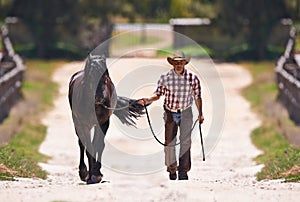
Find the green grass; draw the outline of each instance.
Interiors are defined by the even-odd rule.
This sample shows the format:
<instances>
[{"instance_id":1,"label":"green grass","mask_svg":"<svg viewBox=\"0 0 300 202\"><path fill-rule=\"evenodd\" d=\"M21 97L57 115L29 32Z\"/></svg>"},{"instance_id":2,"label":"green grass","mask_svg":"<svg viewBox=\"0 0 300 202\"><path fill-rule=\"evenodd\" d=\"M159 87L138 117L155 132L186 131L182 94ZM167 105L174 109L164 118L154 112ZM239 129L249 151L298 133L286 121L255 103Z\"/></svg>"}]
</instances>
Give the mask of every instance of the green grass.
<instances>
[{"instance_id":1,"label":"green grass","mask_svg":"<svg viewBox=\"0 0 300 202\"><path fill-rule=\"evenodd\" d=\"M201 46L201 47L197 45L190 45L192 46L187 46L179 48L179 50L183 51L184 53L187 57L208 57L210 54L211 56L211 52L208 48ZM175 50L173 47L166 47L162 49L157 51L157 56L160 57L165 57L169 56L173 54Z\"/></svg>"},{"instance_id":2,"label":"green grass","mask_svg":"<svg viewBox=\"0 0 300 202\"><path fill-rule=\"evenodd\" d=\"M253 83L248 87L244 89L243 94L250 102L254 111L256 111L262 121L262 125L258 128L254 130L251 137L253 142L263 153L256 158L257 163L266 165L257 175L257 180L270 179L285 179L286 182L300 182L300 148L292 147L283 136L282 131L286 131L291 127L298 129L300 132L300 127L295 125L281 109L275 106L280 106L276 100L278 92L276 83L274 70L275 64L274 62L265 62L255 63L252 62L248 63L242 63L242 65L251 72L253 79Z\"/></svg>"},{"instance_id":3,"label":"green grass","mask_svg":"<svg viewBox=\"0 0 300 202\"><path fill-rule=\"evenodd\" d=\"M2 39L0 39L0 51L4 51L1 49L3 49L2 44Z\"/></svg>"},{"instance_id":4,"label":"green grass","mask_svg":"<svg viewBox=\"0 0 300 202\"><path fill-rule=\"evenodd\" d=\"M299 53L300 49L300 37L296 37L296 41L294 50L298 53Z\"/></svg>"},{"instance_id":5,"label":"green grass","mask_svg":"<svg viewBox=\"0 0 300 202\"><path fill-rule=\"evenodd\" d=\"M153 44L158 43L164 40L161 37L157 36L146 36L144 39L141 31L140 35L139 33L128 33L124 32L126 33L115 34L111 41L111 45L110 47L112 51L113 51L117 49L125 49L131 47L131 48L135 46Z\"/></svg>"},{"instance_id":6,"label":"green grass","mask_svg":"<svg viewBox=\"0 0 300 202\"><path fill-rule=\"evenodd\" d=\"M11 114L2 124L0 128L6 126L6 130L10 131L11 130L16 132L11 140L6 144L0 147L0 176L0 180L13 180L15 176L22 177L33 177L46 178L47 173L38 166L38 162L45 162L48 158L47 156L43 155L38 152L40 145L44 139L46 134L46 127L41 123L41 119L45 116L47 112L52 106L52 102L58 91L58 87L56 83L52 82L51 77L55 69L60 66L63 62L59 61L49 61L31 60L26 62L27 67L24 80L22 91L24 97L20 106L16 106L16 112ZM1 167L5 167L4 171Z\"/></svg>"}]
</instances>

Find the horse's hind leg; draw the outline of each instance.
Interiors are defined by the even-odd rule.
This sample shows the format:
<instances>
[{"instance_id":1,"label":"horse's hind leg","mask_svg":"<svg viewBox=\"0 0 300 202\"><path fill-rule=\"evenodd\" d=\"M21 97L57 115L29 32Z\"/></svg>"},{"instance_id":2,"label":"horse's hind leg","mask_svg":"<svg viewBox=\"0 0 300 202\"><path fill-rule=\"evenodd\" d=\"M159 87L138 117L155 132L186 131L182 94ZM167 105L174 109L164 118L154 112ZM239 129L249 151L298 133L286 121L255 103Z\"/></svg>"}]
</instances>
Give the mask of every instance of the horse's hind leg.
<instances>
[{"instance_id":1,"label":"horse's hind leg","mask_svg":"<svg viewBox=\"0 0 300 202\"><path fill-rule=\"evenodd\" d=\"M89 154L91 153L87 151L87 153L89 164L89 169L90 167L89 173L89 177L87 181L87 184L92 184L99 183L102 179L102 175L98 174L99 173L94 172L95 162L96 164L95 155Z\"/></svg>"},{"instance_id":2,"label":"horse's hind leg","mask_svg":"<svg viewBox=\"0 0 300 202\"><path fill-rule=\"evenodd\" d=\"M80 156L79 171L79 175L81 180L85 182L87 182L88 178L89 178L88 171L86 165L84 161L84 153L87 149L89 146L88 142L90 142L90 140L87 135L88 131L87 133L88 129L87 128L82 126L79 124L74 124L78 127L75 128L76 133L78 137L78 141L80 149Z\"/></svg>"},{"instance_id":3,"label":"horse's hind leg","mask_svg":"<svg viewBox=\"0 0 300 202\"><path fill-rule=\"evenodd\" d=\"M97 145L95 145L90 141L89 140L87 147L86 153L88 158L89 168L89 177L87 181L87 184L93 184L98 183L102 180L102 176L101 173L95 171L96 163L96 150ZM98 127L95 127L93 141L94 142L97 137L96 133L97 129L96 128Z\"/></svg>"},{"instance_id":4,"label":"horse's hind leg","mask_svg":"<svg viewBox=\"0 0 300 202\"><path fill-rule=\"evenodd\" d=\"M80 152L80 156L79 171L79 175L81 180L85 182L87 182L88 178L88 173L86 165L84 161L84 155L85 147L80 139L77 141L79 142Z\"/></svg>"},{"instance_id":5,"label":"horse's hind leg","mask_svg":"<svg viewBox=\"0 0 300 202\"><path fill-rule=\"evenodd\" d=\"M95 149L95 155L93 159L94 160L93 163L92 169L90 173L91 175L90 180L89 178L88 183L99 183L102 179L103 176L100 170L101 168L101 163L102 155L105 145L104 141L105 135L108 129L109 125L109 121L108 120L105 124L101 125L101 128L98 126L95 127L95 132L93 141L93 145Z\"/></svg>"}]
</instances>

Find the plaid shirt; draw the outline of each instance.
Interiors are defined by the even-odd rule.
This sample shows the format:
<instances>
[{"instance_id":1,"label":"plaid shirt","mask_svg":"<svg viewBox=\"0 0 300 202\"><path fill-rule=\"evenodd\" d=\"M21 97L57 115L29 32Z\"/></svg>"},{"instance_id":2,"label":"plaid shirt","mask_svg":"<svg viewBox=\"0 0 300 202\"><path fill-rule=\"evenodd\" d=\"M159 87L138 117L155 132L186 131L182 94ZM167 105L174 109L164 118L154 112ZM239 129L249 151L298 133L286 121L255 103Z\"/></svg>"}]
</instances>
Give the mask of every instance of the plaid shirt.
<instances>
[{"instance_id":1,"label":"plaid shirt","mask_svg":"<svg viewBox=\"0 0 300 202\"><path fill-rule=\"evenodd\" d=\"M163 95L165 96L164 103L169 108L177 110L178 109L184 109L192 105L193 97L197 99L201 98L201 90L200 81L197 76L193 73L185 69L183 75L178 75L173 69L165 74L161 75L160 79L159 79L157 88L155 94L159 96Z\"/></svg>"}]
</instances>

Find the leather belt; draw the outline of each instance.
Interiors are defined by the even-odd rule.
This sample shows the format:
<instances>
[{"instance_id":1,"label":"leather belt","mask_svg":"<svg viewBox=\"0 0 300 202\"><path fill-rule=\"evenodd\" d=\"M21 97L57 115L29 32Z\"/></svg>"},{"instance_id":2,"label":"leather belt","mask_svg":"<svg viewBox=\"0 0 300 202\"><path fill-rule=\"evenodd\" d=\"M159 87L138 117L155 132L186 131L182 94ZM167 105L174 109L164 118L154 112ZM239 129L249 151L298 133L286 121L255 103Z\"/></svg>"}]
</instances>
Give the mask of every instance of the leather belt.
<instances>
[{"instance_id":1,"label":"leather belt","mask_svg":"<svg viewBox=\"0 0 300 202\"><path fill-rule=\"evenodd\" d=\"M168 107L165 105L164 104L164 109L165 109L171 112L180 113L187 109L191 107L191 105L183 109L172 109Z\"/></svg>"}]
</instances>

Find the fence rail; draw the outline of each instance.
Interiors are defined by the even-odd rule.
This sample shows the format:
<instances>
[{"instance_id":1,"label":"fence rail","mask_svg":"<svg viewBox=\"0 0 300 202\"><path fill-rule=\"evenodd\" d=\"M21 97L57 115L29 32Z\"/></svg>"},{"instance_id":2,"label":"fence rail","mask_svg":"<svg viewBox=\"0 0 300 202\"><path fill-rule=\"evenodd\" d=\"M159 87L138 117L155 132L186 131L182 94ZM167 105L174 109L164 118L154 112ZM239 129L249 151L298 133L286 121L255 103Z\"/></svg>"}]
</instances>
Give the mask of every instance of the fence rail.
<instances>
[{"instance_id":1,"label":"fence rail","mask_svg":"<svg viewBox=\"0 0 300 202\"><path fill-rule=\"evenodd\" d=\"M279 59L276 66L275 70L277 77L277 81L279 92L279 99L284 105L288 111L291 118L293 120L298 124L300 124L300 69L299 65L295 59L294 49L295 43L296 33L296 29L292 28L290 32L290 37L286 46L285 52Z\"/></svg>"},{"instance_id":2,"label":"fence rail","mask_svg":"<svg viewBox=\"0 0 300 202\"><path fill-rule=\"evenodd\" d=\"M0 123L8 116L10 111L13 106L21 97L21 89L23 78L23 74L25 70L25 66L21 58L16 54L14 50L11 42L8 36L8 30L4 25L1 29L2 45L3 50L2 57L0 63Z\"/></svg>"}]
</instances>

